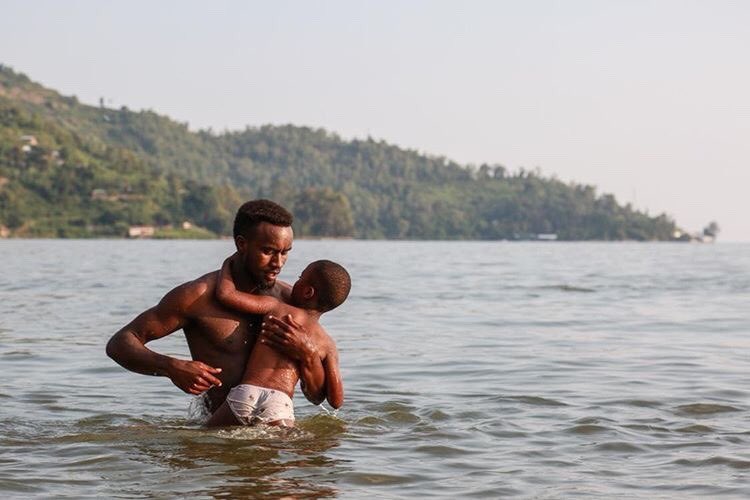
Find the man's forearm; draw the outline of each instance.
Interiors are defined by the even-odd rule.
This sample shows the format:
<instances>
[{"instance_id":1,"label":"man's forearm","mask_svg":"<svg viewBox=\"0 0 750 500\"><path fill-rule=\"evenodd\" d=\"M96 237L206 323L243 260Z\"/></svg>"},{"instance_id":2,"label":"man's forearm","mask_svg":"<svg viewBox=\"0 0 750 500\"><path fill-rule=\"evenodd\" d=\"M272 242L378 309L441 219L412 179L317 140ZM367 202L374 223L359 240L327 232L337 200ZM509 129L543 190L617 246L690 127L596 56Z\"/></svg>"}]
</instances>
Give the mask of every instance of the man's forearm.
<instances>
[{"instance_id":1,"label":"man's forearm","mask_svg":"<svg viewBox=\"0 0 750 500\"><path fill-rule=\"evenodd\" d=\"M107 355L120 365L131 371L147 375L162 376L169 376L169 369L172 362L173 358L155 352L147 348L131 331L125 330L121 330L114 335L109 341L106 347L106 351Z\"/></svg>"}]
</instances>

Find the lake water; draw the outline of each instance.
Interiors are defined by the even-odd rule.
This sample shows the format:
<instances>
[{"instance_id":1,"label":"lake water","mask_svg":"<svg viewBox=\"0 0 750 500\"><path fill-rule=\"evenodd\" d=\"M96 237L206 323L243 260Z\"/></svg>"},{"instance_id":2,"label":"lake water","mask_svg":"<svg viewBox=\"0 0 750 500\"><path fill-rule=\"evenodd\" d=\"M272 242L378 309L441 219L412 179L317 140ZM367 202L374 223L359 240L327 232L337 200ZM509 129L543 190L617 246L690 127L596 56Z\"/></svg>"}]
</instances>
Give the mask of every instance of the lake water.
<instances>
[{"instance_id":1,"label":"lake water","mask_svg":"<svg viewBox=\"0 0 750 500\"><path fill-rule=\"evenodd\" d=\"M292 282L307 262L321 257L339 261L352 272L354 287L348 302L322 319L339 344L346 394L346 404L335 416L296 397L299 428L291 432L253 428L204 430L190 407L192 399L164 379L128 373L103 354L108 336L176 285L214 269L233 250L231 241L117 241L0 240L0 497L207 498L297 497L386 498L749 498L750 489L750 244L715 244L297 241L281 278ZM188 357L181 331L149 345L162 353Z\"/></svg>"}]
</instances>

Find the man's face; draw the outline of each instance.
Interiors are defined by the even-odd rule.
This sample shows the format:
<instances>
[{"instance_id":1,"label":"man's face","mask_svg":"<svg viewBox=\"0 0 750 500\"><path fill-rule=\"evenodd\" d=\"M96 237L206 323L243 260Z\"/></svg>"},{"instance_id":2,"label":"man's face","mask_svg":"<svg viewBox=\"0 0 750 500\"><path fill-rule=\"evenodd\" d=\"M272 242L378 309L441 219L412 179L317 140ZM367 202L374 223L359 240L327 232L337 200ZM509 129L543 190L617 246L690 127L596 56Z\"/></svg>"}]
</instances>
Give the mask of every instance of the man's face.
<instances>
[{"instance_id":1,"label":"man's face","mask_svg":"<svg viewBox=\"0 0 750 500\"><path fill-rule=\"evenodd\" d=\"M283 267L292 248L293 232L291 227L281 227L262 221L247 237L238 237L236 241L238 250L247 273L252 282L262 288L271 288L275 283L278 275Z\"/></svg>"}]
</instances>

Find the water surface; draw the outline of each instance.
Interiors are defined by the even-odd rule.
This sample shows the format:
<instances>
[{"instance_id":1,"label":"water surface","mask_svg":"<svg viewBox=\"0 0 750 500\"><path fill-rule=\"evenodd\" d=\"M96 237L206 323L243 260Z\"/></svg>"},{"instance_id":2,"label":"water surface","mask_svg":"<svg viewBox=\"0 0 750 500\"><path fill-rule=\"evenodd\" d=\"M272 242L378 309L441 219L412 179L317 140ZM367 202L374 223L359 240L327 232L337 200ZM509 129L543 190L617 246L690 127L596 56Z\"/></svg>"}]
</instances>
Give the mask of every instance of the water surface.
<instances>
[{"instance_id":1,"label":"water surface","mask_svg":"<svg viewBox=\"0 0 750 500\"><path fill-rule=\"evenodd\" d=\"M295 397L300 428L290 431L244 428L204 431L188 397L165 379L127 373L103 354L109 336L174 286L218 267L232 249L229 241L122 241L0 240L0 367L0 494L4 497L234 498L238 497L445 498L747 498L750 494L750 393L747 386L750 338L750 244L713 244L297 241L282 278L292 282L309 261L323 257L339 261L350 270L355 284L348 302L322 319L339 344L346 394L345 406L335 415ZM159 352L187 358L184 336L179 332L150 345Z\"/></svg>"}]
</instances>

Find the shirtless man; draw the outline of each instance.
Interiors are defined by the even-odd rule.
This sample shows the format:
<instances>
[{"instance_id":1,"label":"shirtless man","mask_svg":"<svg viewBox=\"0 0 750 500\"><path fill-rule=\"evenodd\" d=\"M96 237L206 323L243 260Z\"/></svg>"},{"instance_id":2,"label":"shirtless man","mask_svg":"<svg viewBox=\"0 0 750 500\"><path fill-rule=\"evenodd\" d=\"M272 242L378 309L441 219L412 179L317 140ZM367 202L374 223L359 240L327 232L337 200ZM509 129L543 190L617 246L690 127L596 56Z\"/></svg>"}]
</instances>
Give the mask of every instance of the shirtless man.
<instances>
[{"instance_id":1,"label":"shirtless man","mask_svg":"<svg viewBox=\"0 0 750 500\"><path fill-rule=\"evenodd\" d=\"M158 304L142 313L112 336L106 347L107 355L127 369L142 374L167 377L184 392L196 395L206 392L208 411L212 413L223 403L229 390L240 382L250 354L260 330L261 317L244 314L221 305L214 296L219 274L218 270L178 286L166 294ZM234 236L238 257L233 278L238 290L288 301L291 291L290 285L276 280L287 259L293 240L292 215L282 207L268 200L254 200L241 205L234 220ZM299 363L301 377L304 382L306 398L319 405L326 397L325 372L316 347L305 329L289 317L284 321L271 317L264 324L262 335L265 343ZM160 354L145 346L149 342L166 336L180 329L184 332L193 360L184 360Z\"/></svg>"}]
</instances>

